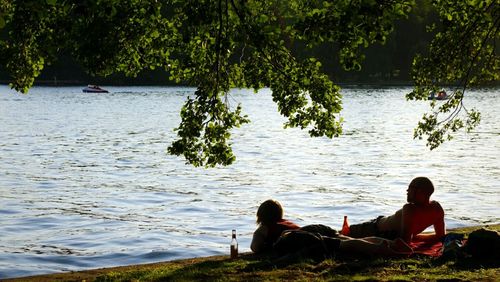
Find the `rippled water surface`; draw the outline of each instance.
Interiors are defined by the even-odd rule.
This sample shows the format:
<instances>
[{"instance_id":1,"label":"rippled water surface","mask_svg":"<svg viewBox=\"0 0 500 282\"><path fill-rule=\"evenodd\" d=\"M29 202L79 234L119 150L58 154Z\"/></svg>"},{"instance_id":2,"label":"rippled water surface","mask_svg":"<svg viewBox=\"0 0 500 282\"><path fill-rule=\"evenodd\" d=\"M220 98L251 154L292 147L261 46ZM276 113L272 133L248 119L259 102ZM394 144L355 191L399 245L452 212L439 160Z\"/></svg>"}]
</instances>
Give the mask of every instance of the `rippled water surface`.
<instances>
[{"instance_id":1,"label":"rippled water surface","mask_svg":"<svg viewBox=\"0 0 500 282\"><path fill-rule=\"evenodd\" d=\"M284 120L277 112L268 90L263 90L257 94L246 90L234 90L228 99L232 106L241 103L252 122L233 132L233 147L238 159L231 167L210 169L194 168L185 164L183 159L167 155L166 149L175 136L173 130L179 123L179 111L186 97L195 91L191 88L141 87L109 87L110 94L81 93L81 87L34 87L28 95L13 93L7 86L0 87L0 278L113 266L229 253L230 229L237 229L240 251L248 251L252 233L255 228L255 212L260 202L269 198L276 198L285 206L285 216L300 224L323 223L339 229L344 214L352 223L391 213L402 206L406 198L405 189L414 176L429 176L437 188L433 198L440 201L445 209L448 228L500 222L500 94L497 89L471 91L464 101L468 107L476 107L482 114L482 123L473 134L459 133L454 140L433 151L428 150L423 141L413 140L413 129L428 106L427 102L405 101L404 96L411 88L374 89L353 87L344 89L344 135L334 139L308 137L307 132L296 129L282 129Z\"/></svg>"}]
</instances>

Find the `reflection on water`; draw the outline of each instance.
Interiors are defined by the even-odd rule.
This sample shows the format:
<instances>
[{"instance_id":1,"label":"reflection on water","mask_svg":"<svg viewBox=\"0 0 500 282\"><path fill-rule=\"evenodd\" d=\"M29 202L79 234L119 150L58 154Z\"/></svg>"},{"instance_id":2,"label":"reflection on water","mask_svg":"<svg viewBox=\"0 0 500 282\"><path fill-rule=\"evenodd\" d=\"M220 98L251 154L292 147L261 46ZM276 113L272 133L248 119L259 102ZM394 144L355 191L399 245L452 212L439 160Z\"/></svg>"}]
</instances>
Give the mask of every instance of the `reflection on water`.
<instances>
[{"instance_id":1,"label":"reflection on water","mask_svg":"<svg viewBox=\"0 0 500 282\"><path fill-rule=\"evenodd\" d=\"M434 196L445 207L447 227L492 223L498 223L500 218L498 189L499 179L500 96L497 90L472 91L465 102L481 111L484 119L475 133L457 135L456 139L431 152L422 141L412 140L413 129L429 105L425 102L406 102L404 95L410 88L363 89L349 88L344 90L344 135L336 139L310 138L305 131L283 128L283 118L279 116L267 90L254 95L252 91L234 90L229 100L233 106L239 101L253 122L233 132L233 146L238 159L234 165L224 168L204 169L187 166L182 159L167 155L166 148L175 137L173 130L179 123L179 111L186 96L193 93L195 89L155 87L109 87L110 94L82 93L79 87L54 88L37 86L27 95L14 94L6 87L0 87L0 233L0 278L220 254L228 254L231 229L237 229L241 251L248 251L251 235L255 227L255 211L260 202L269 198L276 198L284 205L286 216L300 224L323 223L339 229L344 215L348 215L352 223L393 212L404 204L406 186L414 176L425 175L432 179L437 189Z\"/></svg>"}]
</instances>

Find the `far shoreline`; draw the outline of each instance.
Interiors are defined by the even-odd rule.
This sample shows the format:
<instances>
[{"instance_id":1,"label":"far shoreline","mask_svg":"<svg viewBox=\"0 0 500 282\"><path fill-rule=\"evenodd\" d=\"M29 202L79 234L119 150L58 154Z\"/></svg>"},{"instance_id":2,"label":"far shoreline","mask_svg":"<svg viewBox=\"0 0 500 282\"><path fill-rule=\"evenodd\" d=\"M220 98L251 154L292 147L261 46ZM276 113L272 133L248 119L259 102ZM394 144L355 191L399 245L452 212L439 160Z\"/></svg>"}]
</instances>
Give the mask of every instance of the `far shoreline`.
<instances>
[{"instance_id":1,"label":"far shoreline","mask_svg":"<svg viewBox=\"0 0 500 282\"><path fill-rule=\"evenodd\" d=\"M177 83L171 83L168 81L159 83L143 82L135 82L133 83L129 81L123 82L109 81L98 79L95 80L89 79L88 81L76 80L36 80L32 87L70 87L85 86L89 84L94 84L102 86L119 87L192 87L196 88L196 85L192 85ZM383 81L377 81L354 81L336 82L334 83L343 88L353 88L357 87L362 88L373 88L396 87L413 87L414 83L411 81L399 80ZM500 87L500 81L478 86L471 86L467 89L473 89L496 88ZM7 80L0 80L0 85L8 86L11 81ZM459 85L443 85L443 87L453 88L454 87L463 87Z\"/></svg>"}]
</instances>

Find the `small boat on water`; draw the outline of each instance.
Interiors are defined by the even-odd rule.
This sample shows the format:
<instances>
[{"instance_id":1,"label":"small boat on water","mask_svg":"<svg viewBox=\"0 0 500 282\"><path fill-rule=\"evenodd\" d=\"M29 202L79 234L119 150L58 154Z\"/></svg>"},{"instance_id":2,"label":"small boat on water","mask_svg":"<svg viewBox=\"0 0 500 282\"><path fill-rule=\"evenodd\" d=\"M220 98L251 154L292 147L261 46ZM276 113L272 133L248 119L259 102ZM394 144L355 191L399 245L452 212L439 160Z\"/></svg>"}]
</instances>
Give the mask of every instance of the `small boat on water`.
<instances>
[{"instance_id":1,"label":"small boat on water","mask_svg":"<svg viewBox=\"0 0 500 282\"><path fill-rule=\"evenodd\" d=\"M86 93L108 93L109 91L102 88L96 85L87 85L87 87L83 88L82 91Z\"/></svg>"},{"instance_id":2,"label":"small boat on water","mask_svg":"<svg viewBox=\"0 0 500 282\"><path fill-rule=\"evenodd\" d=\"M446 100L450 98L444 90L437 92L437 95L433 92L429 95L428 100Z\"/></svg>"}]
</instances>

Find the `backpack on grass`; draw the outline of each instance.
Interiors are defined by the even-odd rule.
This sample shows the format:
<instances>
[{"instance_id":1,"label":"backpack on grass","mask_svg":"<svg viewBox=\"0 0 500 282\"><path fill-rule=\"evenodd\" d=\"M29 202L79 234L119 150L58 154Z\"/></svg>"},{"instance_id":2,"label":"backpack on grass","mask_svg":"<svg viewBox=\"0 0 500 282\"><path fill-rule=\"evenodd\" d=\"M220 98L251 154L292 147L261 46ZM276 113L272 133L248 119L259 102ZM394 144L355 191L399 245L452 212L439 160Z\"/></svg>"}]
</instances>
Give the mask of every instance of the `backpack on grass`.
<instances>
[{"instance_id":1,"label":"backpack on grass","mask_svg":"<svg viewBox=\"0 0 500 282\"><path fill-rule=\"evenodd\" d=\"M500 258L500 233L497 231L481 228L470 233L464 248L466 252L474 257L479 258Z\"/></svg>"}]
</instances>

